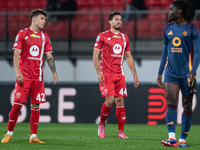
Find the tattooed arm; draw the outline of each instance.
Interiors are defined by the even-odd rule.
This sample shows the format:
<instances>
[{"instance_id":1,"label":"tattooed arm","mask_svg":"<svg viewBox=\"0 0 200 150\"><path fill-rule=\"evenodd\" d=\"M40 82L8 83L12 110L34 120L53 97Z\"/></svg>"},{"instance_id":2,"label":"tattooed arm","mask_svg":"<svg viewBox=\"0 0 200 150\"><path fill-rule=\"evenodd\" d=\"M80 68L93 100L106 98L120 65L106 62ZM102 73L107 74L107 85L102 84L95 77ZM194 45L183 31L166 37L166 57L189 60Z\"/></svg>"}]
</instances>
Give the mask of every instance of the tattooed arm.
<instances>
[{"instance_id":1,"label":"tattooed arm","mask_svg":"<svg viewBox=\"0 0 200 150\"><path fill-rule=\"evenodd\" d=\"M47 61L48 64L51 71L52 71L53 75L53 81L55 81L53 85L54 85L58 82L58 78L56 70L55 63L52 53L46 53Z\"/></svg>"}]
</instances>

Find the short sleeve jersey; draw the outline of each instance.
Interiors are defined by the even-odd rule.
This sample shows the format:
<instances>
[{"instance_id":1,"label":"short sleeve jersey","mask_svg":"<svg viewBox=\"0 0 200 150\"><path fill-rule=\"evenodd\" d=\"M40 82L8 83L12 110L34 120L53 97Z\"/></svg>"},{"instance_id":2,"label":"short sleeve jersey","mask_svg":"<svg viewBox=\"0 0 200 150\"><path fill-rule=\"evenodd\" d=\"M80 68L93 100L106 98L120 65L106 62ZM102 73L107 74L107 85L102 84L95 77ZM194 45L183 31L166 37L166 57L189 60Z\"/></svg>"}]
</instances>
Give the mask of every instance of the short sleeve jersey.
<instances>
[{"instance_id":1,"label":"short sleeve jersey","mask_svg":"<svg viewBox=\"0 0 200 150\"><path fill-rule=\"evenodd\" d=\"M122 75L124 76L123 66L124 56L125 52L130 52L130 45L129 41L128 36L120 32L116 34L110 30L107 30L107 31L100 33L97 37L96 42L93 48L101 51L100 66L100 68L101 72L105 75Z\"/></svg>"},{"instance_id":2,"label":"short sleeve jersey","mask_svg":"<svg viewBox=\"0 0 200 150\"><path fill-rule=\"evenodd\" d=\"M196 25L191 22L192 23L187 23L182 25L178 25L174 22L169 24L164 28L163 37L163 41L165 45L167 45L168 62L165 71L165 75L171 76L179 78L187 78L188 73L192 70L193 63L194 57L194 46L199 47L200 43L200 34L199 30Z\"/></svg>"},{"instance_id":3,"label":"short sleeve jersey","mask_svg":"<svg viewBox=\"0 0 200 150\"><path fill-rule=\"evenodd\" d=\"M33 32L30 28L26 28L24 29L19 31L15 39L14 45L13 47L14 51L16 49L21 51L20 60L20 70L23 75L24 79L24 80L43 81L43 68L44 54L47 53L52 53L52 48L49 36L45 33L41 31L41 30L37 32Z\"/></svg>"}]
</instances>

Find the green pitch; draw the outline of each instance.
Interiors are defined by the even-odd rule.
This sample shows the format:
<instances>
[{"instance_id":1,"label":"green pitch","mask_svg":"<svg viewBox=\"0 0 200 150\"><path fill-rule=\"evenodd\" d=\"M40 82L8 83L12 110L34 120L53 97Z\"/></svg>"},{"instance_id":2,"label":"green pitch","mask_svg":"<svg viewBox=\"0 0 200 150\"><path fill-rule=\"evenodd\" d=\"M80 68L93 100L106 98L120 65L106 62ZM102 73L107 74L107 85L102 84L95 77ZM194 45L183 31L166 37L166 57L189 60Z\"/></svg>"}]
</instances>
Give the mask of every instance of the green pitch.
<instances>
[{"instance_id":1,"label":"green pitch","mask_svg":"<svg viewBox=\"0 0 200 150\"><path fill-rule=\"evenodd\" d=\"M39 126L38 135L39 139L47 143L44 144L32 143L28 143L29 137L30 128L29 123L18 123L15 128L14 134L12 140L8 143L0 143L0 150L66 150L103 150L130 150L128 149L137 150L154 150L171 149L169 150L178 149L182 148L173 147L166 148L161 145L161 140L168 138L167 129L165 125L161 125L151 126L145 125L125 124L125 134L131 138L129 139L117 139L118 132L118 128L117 124L106 124L106 139L100 139L97 135L97 130L98 126L94 124L52 124L54 123L46 124L40 124ZM192 147L189 149L200 149L200 125L192 125L190 133L187 139L187 143ZM7 130L7 123L0 123L0 135L2 139ZM180 130L179 124L176 128L177 135L177 139L179 138Z\"/></svg>"}]
</instances>

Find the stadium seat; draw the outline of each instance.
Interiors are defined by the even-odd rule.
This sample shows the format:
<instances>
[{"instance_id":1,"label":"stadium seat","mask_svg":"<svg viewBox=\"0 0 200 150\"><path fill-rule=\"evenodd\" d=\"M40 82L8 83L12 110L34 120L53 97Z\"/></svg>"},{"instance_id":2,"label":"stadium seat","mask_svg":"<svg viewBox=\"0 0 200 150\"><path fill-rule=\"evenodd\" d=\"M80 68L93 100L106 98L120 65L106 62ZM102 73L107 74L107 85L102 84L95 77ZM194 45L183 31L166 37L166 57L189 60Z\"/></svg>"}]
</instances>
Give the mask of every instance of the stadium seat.
<instances>
[{"instance_id":1,"label":"stadium seat","mask_svg":"<svg viewBox=\"0 0 200 150\"><path fill-rule=\"evenodd\" d=\"M169 8L170 5L173 1L174 0L160 0L161 5L168 6Z\"/></svg>"},{"instance_id":2,"label":"stadium seat","mask_svg":"<svg viewBox=\"0 0 200 150\"><path fill-rule=\"evenodd\" d=\"M137 19L137 23L136 21L137 25L136 28L137 26L137 36L140 37L149 37L150 35L150 23L148 19L146 18L142 19Z\"/></svg>"},{"instance_id":3,"label":"stadium seat","mask_svg":"<svg viewBox=\"0 0 200 150\"><path fill-rule=\"evenodd\" d=\"M20 0L19 3L19 7L20 9L29 8L31 7L30 2L32 1L28 0Z\"/></svg>"},{"instance_id":4,"label":"stadium seat","mask_svg":"<svg viewBox=\"0 0 200 150\"><path fill-rule=\"evenodd\" d=\"M5 15L0 15L0 23L3 22L5 22ZM0 8L0 12L7 12L6 8Z\"/></svg>"},{"instance_id":5,"label":"stadium seat","mask_svg":"<svg viewBox=\"0 0 200 150\"><path fill-rule=\"evenodd\" d=\"M154 21L151 25L151 30L149 31L151 31L150 35L153 37L162 37L163 33L163 29L165 25L165 23L161 21Z\"/></svg>"},{"instance_id":6,"label":"stadium seat","mask_svg":"<svg viewBox=\"0 0 200 150\"><path fill-rule=\"evenodd\" d=\"M133 37L134 29L135 25L134 27L134 22L133 21L129 21L128 24L125 24L125 22L122 26L121 32L129 36L129 37Z\"/></svg>"},{"instance_id":7,"label":"stadium seat","mask_svg":"<svg viewBox=\"0 0 200 150\"><path fill-rule=\"evenodd\" d=\"M28 20L21 22L20 22L19 26L19 30L29 27L30 27L31 24L29 20L27 21Z\"/></svg>"},{"instance_id":8,"label":"stadium seat","mask_svg":"<svg viewBox=\"0 0 200 150\"><path fill-rule=\"evenodd\" d=\"M152 21L155 20L160 20L161 18L161 13L150 13L149 12L148 19ZM153 11L151 12L156 11L160 11L161 9L161 7L159 6L153 6L151 10Z\"/></svg>"},{"instance_id":9,"label":"stadium seat","mask_svg":"<svg viewBox=\"0 0 200 150\"><path fill-rule=\"evenodd\" d=\"M113 6L121 6L123 7L126 5L121 1L123 0L113 0L112 3ZM124 5L124 6L123 6L123 5Z\"/></svg>"},{"instance_id":10,"label":"stadium seat","mask_svg":"<svg viewBox=\"0 0 200 150\"><path fill-rule=\"evenodd\" d=\"M77 19L86 20L88 20L88 14L80 14L80 13L76 15ZM89 7L84 7L86 6L82 7L79 7L77 11L81 11L79 12L84 11L82 12L86 11L89 11Z\"/></svg>"},{"instance_id":11,"label":"stadium seat","mask_svg":"<svg viewBox=\"0 0 200 150\"><path fill-rule=\"evenodd\" d=\"M114 7L114 10L117 11L124 11L125 9L125 7L121 6L118 6Z\"/></svg>"},{"instance_id":12,"label":"stadium seat","mask_svg":"<svg viewBox=\"0 0 200 150\"><path fill-rule=\"evenodd\" d=\"M30 19L29 14L22 14L20 15L19 16L19 20L20 22L24 22L29 21L30 23ZM26 12L27 12L27 11L26 10Z\"/></svg>"},{"instance_id":13,"label":"stadium seat","mask_svg":"<svg viewBox=\"0 0 200 150\"><path fill-rule=\"evenodd\" d=\"M47 5L48 0L42 0L42 5L43 9L45 9Z\"/></svg>"},{"instance_id":14,"label":"stadium seat","mask_svg":"<svg viewBox=\"0 0 200 150\"><path fill-rule=\"evenodd\" d=\"M88 16L89 21L100 21L100 14L96 13L93 13L89 15ZM92 12L97 11L101 11L101 7L92 7Z\"/></svg>"},{"instance_id":15,"label":"stadium seat","mask_svg":"<svg viewBox=\"0 0 200 150\"><path fill-rule=\"evenodd\" d=\"M19 23L17 22L9 22L8 31L8 36L11 37L15 37L19 31L20 30L19 25Z\"/></svg>"},{"instance_id":16,"label":"stadium seat","mask_svg":"<svg viewBox=\"0 0 200 150\"><path fill-rule=\"evenodd\" d=\"M79 22L80 20L78 18L74 18L71 23L71 31L72 37L78 37L78 32Z\"/></svg>"},{"instance_id":17,"label":"stadium seat","mask_svg":"<svg viewBox=\"0 0 200 150\"><path fill-rule=\"evenodd\" d=\"M85 6L89 6L89 4L88 0L76 0L77 6L80 7Z\"/></svg>"},{"instance_id":18,"label":"stadium seat","mask_svg":"<svg viewBox=\"0 0 200 150\"><path fill-rule=\"evenodd\" d=\"M161 5L160 0L149 0L149 1L148 5L151 6L156 6Z\"/></svg>"},{"instance_id":19,"label":"stadium seat","mask_svg":"<svg viewBox=\"0 0 200 150\"><path fill-rule=\"evenodd\" d=\"M7 9L7 1L5 0L0 0L0 9L5 8L3 9Z\"/></svg>"},{"instance_id":20,"label":"stadium seat","mask_svg":"<svg viewBox=\"0 0 200 150\"><path fill-rule=\"evenodd\" d=\"M20 9L19 8L19 1L21 0L7 0L7 4L8 10L12 8Z\"/></svg>"},{"instance_id":21,"label":"stadium seat","mask_svg":"<svg viewBox=\"0 0 200 150\"><path fill-rule=\"evenodd\" d=\"M89 4L91 7L97 6L101 7L99 6L102 6L101 1L89 0L88 0Z\"/></svg>"},{"instance_id":22,"label":"stadium seat","mask_svg":"<svg viewBox=\"0 0 200 150\"><path fill-rule=\"evenodd\" d=\"M103 19L106 21L108 21L108 19L110 12L114 11L113 10L113 7L103 7L103 11L109 11L104 14L103 15Z\"/></svg>"},{"instance_id":23,"label":"stadium seat","mask_svg":"<svg viewBox=\"0 0 200 150\"><path fill-rule=\"evenodd\" d=\"M79 25L78 30L78 37L89 37L89 31L90 25L89 27L90 24L86 21L82 22L81 21L81 25Z\"/></svg>"},{"instance_id":24,"label":"stadium seat","mask_svg":"<svg viewBox=\"0 0 200 150\"><path fill-rule=\"evenodd\" d=\"M57 37L57 34L59 34L58 32L55 36L55 34L57 31L55 24L52 22L47 22L44 27L43 31L47 33L50 37L51 38ZM61 28L60 30L62 30ZM58 27L59 27L59 26L58 25ZM66 28L66 27L65 26L65 28Z\"/></svg>"},{"instance_id":25,"label":"stadium seat","mask_svg":"<svg viewBox=\"0 0 200 150\"><path fill-rule=\"evenodd\" d=\"M199 27L200 24L198 20L194 20L193 22L199 29L200 25Z\"/></svg>"},{"instance_id":26,"label":"stadium seat","mask_svg":"<svg viewBox=\"0 0 200 150\"><path fill-rule=\"evenodd\" d=\"M112 1L113 0L101 0L101 5L104 6L113 6Z\"/></svg>"},{"instance_id":27,"label":"stadium seat","mask_svg":"<svg viewBox=\"0 0 200 150\"><path fill-rule=\"evenodd\" d=\"M37 8L42 9L43 9L43 4L42 6L41 0L31 0L30 3L31 8L34 9L39 9Z\"/></svg>"},{"instance_id":28,"label":"stadium seat","mask_svg":"<svg viewBox=\"0 0 200 150\"><path fill-rule=\"evenodd\" d=\"M58 21L54 29L54 33L55 37L68 37L68 28L67 21ZM51 32L48 33L51 35Z\"/></svg>"},{"instance_id":29,"label":"stadium seat","mask_svg":"<svg viewBox=\"0 0 200 150\"><path fill-rule=\"evenodd\" d=\"M18 15L10 14L8 16L8 21L11 22L17 22L19 20L19 16ZM9 12L14 13L15 12L19 12L19 9L17 8L11 8L10 7Z\"/></svg>"},{"instance_id":30,"label":"stadium seat","mask_svg":"<svg viewBox=\"0 0 200 150\"><path fill-rule=\"evenodd\" d=\"M89 29L89 36L92 37L97 37L97 36L100 32L100 22L92 22L92 24L90 28Z\"/></svg>"},{"instance_id":31,"label":"stadium seat","mask_svg":"<svg viewBox=\"0 0 200 150\"><path fill-rule=\"evenodd\" d=\"M103 27L103 31L109 30L111 27L109 23L110 22L104 22Z\"/></svg>"}]
</instances>

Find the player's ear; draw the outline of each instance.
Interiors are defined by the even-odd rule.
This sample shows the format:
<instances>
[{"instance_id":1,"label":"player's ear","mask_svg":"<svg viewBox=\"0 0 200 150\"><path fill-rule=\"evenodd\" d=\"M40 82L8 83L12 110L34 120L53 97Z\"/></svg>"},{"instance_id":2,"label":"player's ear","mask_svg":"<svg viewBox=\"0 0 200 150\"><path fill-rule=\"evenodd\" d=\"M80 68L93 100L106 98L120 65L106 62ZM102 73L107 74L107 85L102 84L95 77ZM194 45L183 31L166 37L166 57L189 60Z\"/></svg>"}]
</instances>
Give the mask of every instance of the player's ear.
<instances>
[{"instance_id":1,"label":"player's ear","mask_svg":"<svg viewBox=\"0 0 200 150\"><path fill-rule=\"evenodd\" d=\"M182 14L182 10L180 9L179 9L176 11L180 14Z\"/></svg>"},{"instance_id":2,"label":"player's ear","mask_svg":"<svg viewBox=\"0 0 200 150\"><path fill-rule=\"evenodd\" d=\"M112 22L110 19L109 22L110 26Z\"/></svg>"}]
</instances>

